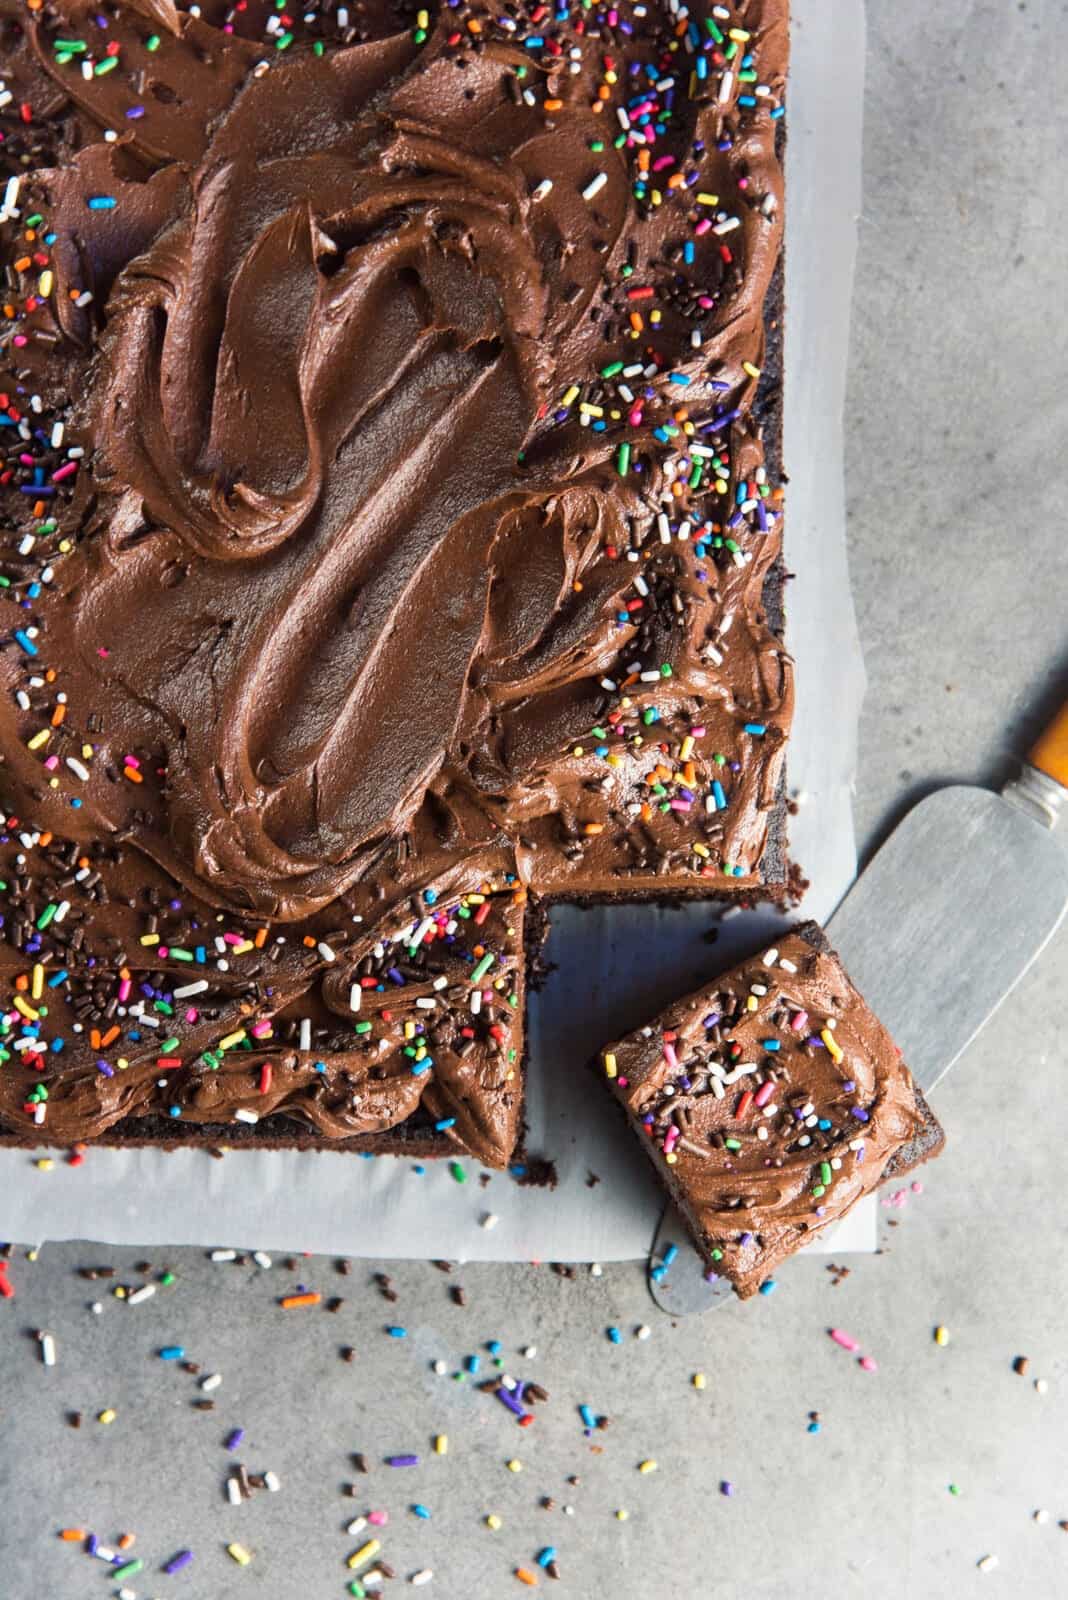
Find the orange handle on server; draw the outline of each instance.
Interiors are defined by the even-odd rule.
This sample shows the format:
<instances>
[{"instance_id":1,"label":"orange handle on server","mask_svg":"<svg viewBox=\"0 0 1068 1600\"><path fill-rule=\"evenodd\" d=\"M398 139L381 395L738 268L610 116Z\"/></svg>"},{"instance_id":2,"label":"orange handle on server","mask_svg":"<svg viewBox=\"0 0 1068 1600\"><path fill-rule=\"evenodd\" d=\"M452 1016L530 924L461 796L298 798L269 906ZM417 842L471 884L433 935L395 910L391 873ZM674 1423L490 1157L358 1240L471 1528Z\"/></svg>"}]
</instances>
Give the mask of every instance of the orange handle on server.
<instances>
[{"instance_id":1,"label":"orange handle on server","mask_svg":"<svg viewBox=\"0 0 1068 1600\"><path fill-rule=\"evenodd\" d=\"M1033 746L1028 756L1029 763L1040 770L1061 785L1068 788L1068 703L1066 703Z\"/></svg>"}]
</instances>

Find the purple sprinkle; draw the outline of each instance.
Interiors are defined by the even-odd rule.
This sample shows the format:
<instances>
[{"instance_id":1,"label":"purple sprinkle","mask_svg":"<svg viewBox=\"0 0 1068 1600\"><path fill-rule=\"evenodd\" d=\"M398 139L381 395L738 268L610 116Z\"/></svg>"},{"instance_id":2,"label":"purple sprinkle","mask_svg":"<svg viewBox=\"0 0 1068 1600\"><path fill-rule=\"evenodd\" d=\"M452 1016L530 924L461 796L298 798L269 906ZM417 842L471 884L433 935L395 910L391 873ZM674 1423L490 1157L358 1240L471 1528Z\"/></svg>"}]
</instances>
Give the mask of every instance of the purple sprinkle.
<instances>
[{"instance_id":1,"label":"purple sprinkle","mask_svg":"<svg viewBox=\"0 0 1068 1600\"><path fill-rule=\"evenodd\" d=\"M401 1455L396 1455L385 1458L385 1464L391 1468L412 1467L419 1465L419 1456L414 1454L403 1454Z\"/></svg>"},{"instance_id":2,"label":"purple sprinkle","mask_svg":"<svg viewBox=\"0 0 1068 1600\"><path fill-rule=\"evenodd\" d=\"M99 1058L96 1063L98 1070L105 1076L109 1078L114 1077L114 1070L109 1063Z\"/></svg>"},{"instance_id":3,"label":"purple sprinkle","mask_svg":"<svg viewBox=\"0 0 1068 1600\"><path fill-rule=\"evenodd\" d=\"M860 1122L865 1123L869 1121L869 1112L863 1108L858 1106L851 1107L851 1115Z\"/></svg>"},{"instance_id":4,"label":"purple sprinkle","mask_svg":"<svg viewBox=\"0 0 1068 1600\"><path fill-rule=\"evenodd\" d=\"M739 1236L738 1244L743 1247L751 1243L753 1236L752 1232L747 1231Z\"/></svg>"},{"instance_id":5,"label":"purple sprinkle","mask_svg":"<svg viewBox=\"0 0 1068 1600\"><path fill-rule=\"evenodd\" d=\"M95 1533L89 1533L86 1539L85 1547L86 1552L91 1555L95 1555L98 1547L99 1541Z\"/></svg>"},{"instance_id":6,"label":"purple sprinkle","mask_svg":"<svg viewBox=\"0 0 1068 1600\"><path fill-rule=\"evenodd\" d=\"M718 1024L722 1015L718 1012L711 1012L704 1019L703 1025L707 1030Z\"/></svg>"},{"instance_id":7,"label":"purple sprinkle","mask_svg":"<svg viewBox=\"0 0 1068 1600\"><path fill-rule=\"evenodd\" d=\"M855 1080L849 1080L844 1082L842 1086L844 1092L848 1093L854 1091L856 1087Z\"/></svg>"},{"instance_id":8,"label":"purple sprinkle","mask_svg":"<svg viewBox=\"0 0 1068 1600\"><path fill-rule=\"evenodd\" d=\"M163 1573L172 1574L189 1565L193 1558L193 1552L187 1549L175 1554L163 1567Z\"/></svg>"},{"instance_id":9,"label":"purple sprinkle","mask_svg":"<svg viewBox=\"0 0 1068 1600\"><path fill-rule=\"evenodd\" d=\"M518 1417L525 1416L524 1408L514 1396L506 1389L502 1387L496 1391L496 1395L500 1402Z\"/></svg>"},{"instance_id":10,"label":"purple sprinkle","mask_svg":"<svg viewBox=\"0 0 1068 1600\"><path fill-rule=\"evenodd\" d=\"M723 1480L720 1484L720 1490L721 1494L727 1497L733 1496L735 1492L735 1486L730 1480Z\"/></svg>"},{"instance_id":11,"label":"purple sprinkle","mask_svg":"<svg viewBox=\"0 0 1068 1600\"><path fill-rule=\"evenodd\" d=\"M144 106L136 105L127 109L125 114L128 119L133 120L141 118L144 114Z\"/></svg>"},{"instance_id":12,"label":"purple sprinkle","mask_svg":"<svg viewBox=\"0 0 1068 1600\"><path fill-rule=\"evenodd\" d=\"M236 1450L244 1438L244 1430L240 1428L235 1428L228 1436L225 1442L225 1449L229 1451Z\"/></svg>"}]
</instances>

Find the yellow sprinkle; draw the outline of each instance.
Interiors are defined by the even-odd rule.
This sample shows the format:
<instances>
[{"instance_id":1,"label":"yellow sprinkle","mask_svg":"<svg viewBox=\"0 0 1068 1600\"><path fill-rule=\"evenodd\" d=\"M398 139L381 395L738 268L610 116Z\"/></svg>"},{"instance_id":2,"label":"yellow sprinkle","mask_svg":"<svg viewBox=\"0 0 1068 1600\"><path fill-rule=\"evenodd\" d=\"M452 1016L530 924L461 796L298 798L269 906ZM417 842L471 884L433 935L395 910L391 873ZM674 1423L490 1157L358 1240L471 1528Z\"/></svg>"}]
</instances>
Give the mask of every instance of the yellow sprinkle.
<instances>
[{"instance_id":1,"label":"yellow sprinkle","mask_svg":"<svg viewBox=\"0 0 1068 1600\"><path fill-rule=\"evenodd\" d=\"M572 384L563 395L561 403L564 406L569 406L579 394L580 390L578 385Z\"/></svg>"},{"instance_id":2,"label":"yellow sprinkle","mask_svg":"<svg viewBox=\"0 0 1068 1600\"><path fill-rule=\"evenodd\" d=\"M508 1470L514 1473L520 1473L523 1469L523 1465L521 1461L515 1458L511 1458L506 1464Z\"/></svg>"},{"instance_id":3,"label":"yellow sprinkle","mask_svg":"<svg viewBox=\"0 0 1068 1600\"><path fill-rule=\"evenodd\" d=\"M239 955L249 952L255 948L254 941L246 939L232 947L232 954Z\"/></svg>"},{"instance_id":4,"label":"yellow sprinkle","mask_svg":"<svg viewBox=\"0 0 1068 1600\"><path fill-rule=\"evenodd\" d=\"M36 1247L26 1251L26 1259L30 1262L34 1262L38 1259L39 1251Z\"/></svg>"},{"instance_id":5,"label":"yellow sprinkle","mask_svg":"<svg viewBox=\"0 0 1068 1600\"><path fill-rule=\"evenodd\" d=\"M27 742L27 748L32 751L35 751L47 743L52 734L50 728L44 728L30 738Z\"/></svg>"},{"instance_id":6,"label":"yellow sprinkle","mask_svg":"<svg viewBox=\"0 0 1068 1600\"><path fill-rule=\"evenodd\" d=\"M629 1512L623 1508L618 1508L615 1513L616 1520L623 1522L629 1519Z\"/></svg>"},{"instance_id":7,"label":"yellow sprinkle","mask_svg":"<svg viewBox=\"0 0 1068 1600\"><path fill-rule=\"evenodd\" d=\"M698 1390L704 1390L706 1386L706 1375L702 1372L695 1372L692 1378L692 1386Z\"/></svg>"},{"instance_id":8,"label":"yellow sprinkle","mask_svg":"<svg viewBox=\"0 0 1068 1600\"><path fill-rule=\"evenodd\" d=\"M106 1408L99 1413L97 1419L101 1424L108 1425L112 1423L117 1417L117 1411L111 1408Z\"/></svg>"},{"instance_id":9,"label":"yellow sprinkle","mask_svg":"<svg viewBox=\"0 0 1068 1600\"><path fill-rule=\"evenodd\" d=\"M693 852L704 858L709 857L710 853L709 848L703 844L695 841L692 846Z\"/></svg>"},{"instance_id":10,"label":"yellow sprinkle","mask_svg":"<svg viewBox=\"0 0 1068 1600\"><path fill-rule=\"evenodd\" d=\"M40 999L43 993L44 977L44 968L40 963L36 963L32 970L31 993L33 999Z\"/></svg>"},{"instance_id":11,"label":"yellow sprinkle","mask_svg":"<svg viewBox=\"0 0 1068 1600\"><path fill-rule=\"evenodd\" d=\"M699 192L696 197L697 203L702 205L711 206L717 205L719 201L718 195L705 192Z\"/></svg>"},{"instance_id":12,"label":"yellow sprinkle","mask_svg":"<svg viewBox=\"0 0 1068 1600\"><path fill-rule=\"evenodd\" d=\"M140 942L142 946L153 946L159 944L160 940L159 935L154 933L151 933L140 936Z\"/></svg>"},{"instance_id":13,"label":"yellow sprinkle","mask_svg":"<svg viewBox=\"0 0 1068 1600\"><path fill-rule=\"evenodd\" d=\"M600 418L604 417L604 408L584 401L579 407L580 414Z\"/></svg>"},{"instance_id":14,"label":"yellow sprinkle","mask_svg":"<svg viewBox=\"0 0 1068 1600\"><path fill-rule=\"evenodd\" d=\"M35 1021L39 1019L39 1012L31 1006L19 995L15 995L13 1002L16 1009L29 1021Z\"/></svg>"},{"instance_id":15,"label":"yellow sprinkle","mask_svg":"<svg viewBox=\"0 0 1068 1600\"><path fill-rule=\"evenodd\" d=\"M350 1569L356 1568L372 1558L381 1548L380 1540L372 1538L348 1557L347 1564Z\"/></svg>"},{"instance_id":16,"label":"yellow sprinkle","mask_svg":"<svg viewBox=\"0 0 1068 1600\"><path fill-rule=\"evenodd\" d=\"M486 1526L493 1531L499 1531L502 1526L502 1519L496 1514L490 1513L485 1518Z\"/></svg>"},{"instance_id":17,"label":"yellow sprinkle","mask_svg":"<svg viewBox=\"0 0 1068 1600\"><path fill-rule=\"evenodd\" d=\"M54 276L52 270L45 270L40 275L38 282L38 290L41 297L46 298L51 294L54 282Z\"/></svg>"},{"instance_id":18,"label":"yellow sprinkle","mask_svg":"<svg viewBox=\"0 0 1068 1600\"><path fill-rule=\"evenodd\" d=\"M939 1325L934 1332L934 1339L936 1344L940 1346L946 1346L950 1340L950 1334L946 1327Z\"/></svg>"},{"instance_id":19,"label":"yellow sprinkle","mask_svg":"<svg viewBox=\"0 0 1068 1600\"><path fill-rule=\"evenodd\" d=\"M761 369L757 367L752 363L745 360L742 364L742 369L753 379L759 378Z\"/></svg>"},{"instance_id":20,"label":"yellow sprinkle","mask_svg":"<svg viewBox=\"0 0 1068 1600\"><path fill-rule=\"evenodd\" d=\"M35 1163L38 1170L46 1172L54 1169L54 1159L45 1157L37 1159Z\"/></svg>"},{"instance_id":21,"label":"yellow sprinkle","mask_svg":"<svg viewBox=\"0 0 1068 1600\"><path fill-rule=\"evenodd\" d=\"M228 1049L241 1042L246 1036L246 1029L239 1029L224 1037L219 1043L219 1049L224 1050Z\"/></svg>"},{"instance_id":22,"label":"yellow sprinkle","mask_svg":"<svg viewBox=\"0 0 1068 1600\"><path fill-rule=\"evenodd\" d=\"M404 1039L409 1040L415 1037L415 1025L413 1021L409 1020L404 1023Z\"/></svg>"},{"instance_id":23,"label":"yellow sprinkle","mask_svg":"<svg viewBox=\"0 0 1068 1600\"><path fill-rule=\"evenodd\" d=\"M754 1012L758 1009L758 1001L756 996L751 995L747 997L746 1007L747 1006L747 1011Z\"/></svg>"},{"instance_id":24,"label":"yellow sprinkle","mask_svg":"<svg viewBox=\"0 0 1068 1600\"><path fill-rule=\"evenodd\" d=\"M658 1467L657 1461L653 1459L646 1459L640 1463L638 1469L641 1474L648 1474L656 1471Z\"/></svg>"},{"instance_id":25,"label":"yellow sprinkle","mask_svg":"<svg viewBox=\"0 0 1068 1600\"><path fill-rule=\"evenodd\" d=\"M842 1061L844 1053L838 1044L830 1028L824 1028L819 1036L836 1063Z\"/></svg>"},{"instance_id":26,"label":"yellow sprinkle","mask_svg":"<svg viewBox=\"0 0 1068 1600\"><path fill-rule=\"evenodd\" d=\"M737 27L735 27L728 30L728 36L733 40L737 42L747 42L751 37L750 32Z\"/></svg>"},{"instance_id":27,"label":"yellow sprinkle","mask_svg":"<svg viewBox=\"0 0 1068 1600\"><path fill-rule=\"evenodd\" d=\"M693 735L688 735L683 739L680 751L680 759L684 761L688 760L692 753L695 745L695 741Z\"/></svg>"},{"instance_id":28,"label":"yellow sprinkle","mask_svg":"<svg viewBox=\"0 0 1068 1600\"><path fill-rule=\"evenodd\" d=\"M429 12L425 9L420 9L417 13L416 19L417 25L420 29L426 29L429 25Z\"/></svg>"},{"instance_id":29,"label":"yellow sprinkle","mask_svg":"<svg viewBox=\"0 0 1068 1600\"><path fill-rule=\"evenodd\" d=\"M226 1548L229 1555L236 1563L242 1566L250 1565L252 1558L251 1552L242 1545L235 1543L229 1543Z\"/></svg>"},{"instance_id":30,"label":"yellow sprinkle","mask_svg":"<svg viewBox=\"0 0 1068 1600\"><path fill-rule=\"evenodd\" d=\"M619 756L614 754L611 754L605 758L606 764L614 768L618 768L622 767L623 763Z\"/></svg>"},{"instance_id":31,"label":"yellow sprinkle","mask_svg":"<svg viewBox=\"0 0 1068 1600\"><path fill-rule=\"evenodd\" d=\"M606 1076L613 1080L617 1075L618 1066L616 1056L611 1052L604 1053L604 1064Z\"/></svg>"},{"instance_id":32,"label":"yellow sprinkle","mask_svg":"<svg viewBox=\"0 0 1068 1600\"><path fill-rule=\"evenodd\" d=\"M664 1158L666 1163L670 1165L676 1164L678 1160L678 1156L673 1152L666 1152Z\"/></svg>"},{"instance_id":33,"label":"yellow sprinkle","mask_svg":"<svg viewBox=\"0 0 1068 1600\"><path fill-rule=\"evenodd\" d=\"M449 1440L447 1435L442 1434L435 1437L434 1444L435 1452L440 1455L444 1455L448 1453Z\"/></svg>"}]
</instances>

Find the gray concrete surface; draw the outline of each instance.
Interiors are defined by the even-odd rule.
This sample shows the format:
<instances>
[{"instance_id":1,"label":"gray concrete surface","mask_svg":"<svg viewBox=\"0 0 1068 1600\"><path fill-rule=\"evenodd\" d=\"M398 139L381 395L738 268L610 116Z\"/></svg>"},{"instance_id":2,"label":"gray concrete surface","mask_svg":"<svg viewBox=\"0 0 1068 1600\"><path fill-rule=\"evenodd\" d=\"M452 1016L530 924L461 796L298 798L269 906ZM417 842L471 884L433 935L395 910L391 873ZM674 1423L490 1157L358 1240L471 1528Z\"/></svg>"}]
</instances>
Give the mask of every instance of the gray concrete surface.
<instances>
[{"instance_id":1,"label":"gray concrete surface","mask_svg":"<svg viewBox=\"0 0 1068 1600\"><path fill-rule=\"evenodd\" d=\"M731 1600L1003 1594L1042 1600L1068 1592L1068 1361L1062 1326L1068 1271L1063 1249L1061 1013L1068 962L1064 932L937 1095L950 1147L902 1208L884 1211L886 1253L858 1260L838 1287L819 1260L794 1265L770 1300L674 1327L652 1310L636 1264L564 1280L543 1267L462 1269L467 1307L453 1304L446 1279L427 1264L392 1268L398 1302L384 1301L365 1262L346 1278L321 1258L287 1269L210 1264L200 1252L176 1250L152 1260L177 1272L175 1286L131 1309L75 1269L108 1260L134 1285L141 1252L47 1245L35 1263L16 1249L8 1272L18 1298L0 1305L0 1598L111 1594L105 1568L55 1538L62 1525L136 1531L147 1569L130 1583L140 1597L343 1596L348 1518L372 1506L392 1513L382 1541L401 1593L411 1572L434 1568L426 1594L487 1600L525 1592L512 1573L549 1543L559 1548L560 1592L583 1597L663 1593ZM870 675L856 804L861 840L869 850L914 796L947 779L995 780L1066 686L1063 496L1065 239L1059 165L1068 118L1063 72L1068 20L1060 3L877 4L870 6L865 199L855 320L848 479L855 592ZM552 1395L527 1431L492 1399L429 1366L440 1355L451 1372L494 1337L510 1369L535 1374ZM237 1460L278 1472L283 1488L234 1509L225 1502L223 1438L234 1425L248 1430ZM198 1380L155 1357L171 1341L224 1380L210 1414L190 1409ZM346 1300L338 1313L278 1310L277 1297L297 1280ZM869 1376L825 1337L831 1322L849 1329L880 1362ZM590 1448L574 1408L582 1401L613 1419ZM31 1331L47 1326L59 1340L58 1366L44 1369ZM173 1579L159 1575L159 1562L188 1545L195 1564ZM358 1450L371 1466L355 1500L341 1496ZM419 1468L394 1472L381 1458L399 1450L423 1455ZM244 1570L224 1554L229 1539L256 1552ZM438 1431L451 1436L447 1457L428 1453ZM984 1575L975 1563L992 1551L1000 1566ZM1031 1357L1028 1377L1012 1372L1016 1355Z\"/></svg>"}]
</instances>

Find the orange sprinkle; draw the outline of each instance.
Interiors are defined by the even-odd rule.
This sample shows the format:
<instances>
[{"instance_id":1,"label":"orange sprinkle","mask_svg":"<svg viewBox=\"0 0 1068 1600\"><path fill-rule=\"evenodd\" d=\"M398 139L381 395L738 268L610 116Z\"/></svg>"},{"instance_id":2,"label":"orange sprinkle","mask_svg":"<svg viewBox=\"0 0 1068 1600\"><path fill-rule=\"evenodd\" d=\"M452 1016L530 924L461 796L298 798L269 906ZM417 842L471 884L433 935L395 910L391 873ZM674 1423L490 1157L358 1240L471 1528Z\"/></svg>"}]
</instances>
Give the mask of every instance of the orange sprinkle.
<instances>
[{"instance_id":1,"label":"orange sprinkle","mask_svg":"<svg viewBox=\"0 0 1068 1600\"><path fill-rule=\"evenodd\" d=\"M594 836L599 835L604 832L604 824L600 823L588 823L584 825L584 833L589 836Z\"/></svg>"},{"instance_id":2,"label":"orange sprinkle","mask_svg":"<svg viewBox=\"0 0 1068 1600\"><path fill-rule=\"evenodd\" d=\"M124 776L134 783L141 784L143 781L143 776L136 770L128 765L124 767Z\"/></svg>"},{"instance_id":3,"label":"orange sprinkle","mask_svg":"<svg viewBox=\"0 0 1068 1600\"><path fill-rule=\"evenodd\" d=\"M632 328L636 333L640 333L644 328L644 320L638 312L632 311L629 317L629 321Z\"/></svg>"},{"instance_id":4,"label":"orange sprinkle","mask_svg":"<svg viewBox=\"0 0 1068 1600\"><path fill-rule=\"evenodd\" d=\"M282 1298L280 1304L283 1309L290 1309L311 1306L321 1303L322 1296L317 1291L301 1294L293 1295Z\"/></svg>"},{"instance_id":5,"label":"orange sprinkle","mask_svg":"<svg viewBox=\"0 0 1068 1600\"><path fill-rule=\"evenodd\" d=\"M16 977L15 984L16 989L24 993L29 987L29 980L26 974L22 973Z\"/></svg>"},{"instance_id":6,"label":"orange sprinkle","mask_svg":"<svg viewBox=\"0 0 1068 1600\"><path fill-rule=\"evenodd\" d=\"M18 258L13 264L15 271L22 272L28 270L32 264L32 258L28 255Z\"/></svg>"},{"instance_id":7,"label":"orange sprinkle","mask_svg":"<svg viewBox=\"0 0 1068 1600\"><path fill-rule=\"evenodd\" d=\"M42 833L39 838L38 843L40 847L45 848L53 841L53 833L49 830Z\"/></svg>"},{"instance_id":8,"label":"orange sprinkle","mask_svg":"<svg viewBox=\"0 0 1068 1600\"><path fill-rule=\"evenodd\" d=\"M313 937L305 935L303 939L303 943L305 947L312 948L316 947L316 941Z\"/></svg>"},{"instance_id":9,"label":"orange sprinkle","mask_svg":"<svg viewBox=\"0 0 1068 1600\"><path fill-rule=\"evenodd\" d=\"M84 1540L87 1536L86 1530L75 1528L65 1528L60 1531L59 1537L64 1541L69 1542L78 1542Z\"/></svg>"},{"instance_id":10,"label":"orange sprinkle","mask_svg":"<svg viewBox=\"0 0 1068 1600\"><path fill-rule=\"evenodd\" d=\"M555 98L544 100L544 110L548 112L556 112L563 108L564 103L561 99Z\"/></svg>"},{"instance_id":11,"label":"orange sprinkle","mask_svg":"<svg viewBox=\"0 0 1068 1600\"><path fill-rule=\"evenodd\" d=\"M518 1580L529 1587L537 1587L537 1579L529 1570L522 1568L515 1568L515 1575Z\"/></svg>"},{"instance_id":12,"label":"orange sprinkle","mask_svg":"<svg viewBox=\"0 0 1068 1600\"><path fill-rule=\"evenodd\" d=\"M610 98L611 90L608 85L601 85L598 90L599 101L604 102Z\"/></svg>"},{"instance_id":13,"label":"orange sprinkle","mask_svg":"<svg viewBox=\"0 0 1068 1600\"><path fill-rule=\"evenodd\" d=\"M482 30L481 22L476 18L470 18L467 24L469 31L475 34L480 34Z\"/></svg>"},{"instance_id":14,"label":"orange sprinkle","mask_svg":"<svg viewBox=\"0 0 1068 1600\"><path fill-rule=\"evenodd\" d=\"M100 1049L106 1049L119 1037L120 1029L118 1024L114 1024L100 1039Z\"/></svg>"},{"instance_id":15,"label":"orange sprinkle","mask_svg":"<svg viewBox=\"0 0 1068 1600\"><path fill-rule=\"evenodd\" d=\"M253 942L257 948L262 949L265 945L268 933L267 927L261 927L255 933Z\"/></svg>"},{"instance_id":16,"label":"orange sprinkle","mask_svg":"<svg viewBox=\"0 0 1068 1600\"><path fill-rule=\"evenodd\" d=\"M132 1533L126 1532L117 1540L117 1547L121 1550L125 1550L130 1548L136 1543L136 1535Z\"/></svg>"},{"instance_id":17,"label":"orange sprinkle","mask_svg":"<svg viewBox=\"0 0 1068 1600\"><path fill-rule=\"evenodd\" d=\"M66 708L65 704L61 703L55 707L51 721L53 727L58 727L63 723L66 713Z\"/></svg>"}]
</instances>

